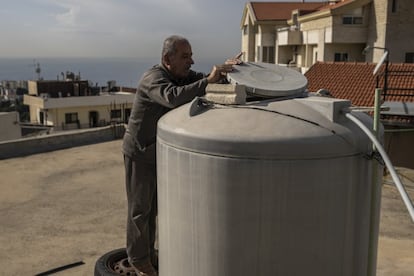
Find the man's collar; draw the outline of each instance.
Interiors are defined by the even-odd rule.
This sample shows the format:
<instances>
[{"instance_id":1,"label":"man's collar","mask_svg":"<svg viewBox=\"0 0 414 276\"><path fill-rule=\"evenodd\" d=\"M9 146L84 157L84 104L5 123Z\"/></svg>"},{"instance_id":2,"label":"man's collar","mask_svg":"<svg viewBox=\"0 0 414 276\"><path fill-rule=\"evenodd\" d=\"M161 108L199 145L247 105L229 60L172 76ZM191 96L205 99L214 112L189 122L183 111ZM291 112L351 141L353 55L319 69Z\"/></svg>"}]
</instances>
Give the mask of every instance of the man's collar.
<instances>
[{"instance_id":1,"label":"man's collar","mask_svg":"<svg viewBox=\"0 0 414 276\"><path fill-rule=\"evenodd\" d=\"M184 79L176 78L168 69L163 63L160 63L159 67L160 66L166 73L167 71L167 73L171 79L178 83L179 83L185 80L185 77Z\"/></svg>"}]
</instances>

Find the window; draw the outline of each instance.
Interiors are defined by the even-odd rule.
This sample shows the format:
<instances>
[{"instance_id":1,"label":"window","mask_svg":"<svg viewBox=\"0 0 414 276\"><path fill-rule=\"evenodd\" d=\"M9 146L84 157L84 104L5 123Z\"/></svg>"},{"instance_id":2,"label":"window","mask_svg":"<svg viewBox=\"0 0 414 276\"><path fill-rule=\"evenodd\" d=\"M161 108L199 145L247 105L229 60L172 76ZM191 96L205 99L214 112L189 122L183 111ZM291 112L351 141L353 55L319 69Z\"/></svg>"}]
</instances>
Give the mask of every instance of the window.
<instances>
[{"instance_id":1,"label":"window","mask_svg":"<svg viewBox=\"0 0 414 276\"><path fill-rule=\"evenodd\" d=\"M77 123L78 121L78 113L65 113L65 123L68 124L73 123Z\"/></svg>"},{"instance_id":2,"label":"window","mask_svg":"<svg viewBox=\"0 0 414 276\"><path fill-rule=\"evenodd\" d=\"M405 63L414 63L414 54L413 52L411 53L406 53L405 59Z\"/></svg>"},{"instance_id":3,"label":"window","mask_svg":"<svg viewBox=\"0 0 414 276\"><path fill-rule=\"evenodd\" d=\"M265 45L263 48L263 60L261 61L268 63L274 63L275 61L274 53L275 49L275 47L271 46L266 47Z\"/></svg>"},{"instance_id":4,"label":"window","mask_svg":"<svg viewBox=\"0 0 414 276\"><path fill-rule=\"evenodd\" d=\"M119 118L120 120L121 116L121 109L114 109L116 110L111 110L111 119L117 119Z\"/></svg>"},{"instance_id":5,"label":"window","mask_svg":"<svg viewBox=\"0 0 414 276\"><path fill-rule=\"evenodd\" d=\"M44 112L42 111L40 111L39 116L40 123L44 125L45 123L45 119Z\"/></svg>"},{"instance_id":6,"label":"window","mask_svg":"<svg viewBox=\"0 0 414 276\"><path fill-rule=\"evenodd\" d=\"M397 0L392 0L392 9L391 7L392 13L396 13L397 11Z\"/></svg>"},{"instance_id":7,"label":"window","mask_svg":"<svg viewBox=\"0 0 414 276\"><path fill-rule=\"evenodd\" d=\"M243 35L248 35L248 27L249 26L245 25L243 27Z\"/></svg>"},{"instance_id":8,"label":"window","mask_svg":"<svg viewBox=\"0 0 414 276\"><path fill-rule=\"evenodd\" d=\"M131 109L130 108L126 108L124 111L124 122L127 123L129 119L131 113Z\"/></svg>"},{"instance_id":9,"label":"window","mask_svg":"<svg viewBox=\"0 0 414 276\"><path fill-rule=\"evenodd\" d=\"M343 24L346 25L359 25L363 24L363 18L360 16L344 16L343 19Z\"/></svg>"},{"instance_id":10,"label":"window","mask_svg":"<svg viewBox=\"0 0 414 276\"><path fill-rule=\"evenodd\" d=\"M348 54L346 53L335 53L334 56L334 60L335 62L348 61Z\"/></svg>"}]
</instances>

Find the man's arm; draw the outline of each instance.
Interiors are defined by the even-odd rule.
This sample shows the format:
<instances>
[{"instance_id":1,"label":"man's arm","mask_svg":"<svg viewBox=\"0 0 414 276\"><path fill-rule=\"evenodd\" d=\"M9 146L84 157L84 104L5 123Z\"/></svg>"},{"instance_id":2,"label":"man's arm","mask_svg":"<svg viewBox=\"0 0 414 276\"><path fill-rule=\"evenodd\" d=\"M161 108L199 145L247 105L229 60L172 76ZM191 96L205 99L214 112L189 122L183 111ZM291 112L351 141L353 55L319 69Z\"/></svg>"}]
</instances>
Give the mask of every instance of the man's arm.
<instances>
[{"instance_id":1,"label":"man's arm","mask_svg":"<svg viewBox=\"0 0 414 276\"><path fill-rule=\"evenodd\" d=\"M174 82L167 77L163 72L159 71L149 75L141 81L143 81L142 85L148 96L154 101L168 108L174 108L189 102L197 96L203 96L205 93L205 89L208 83L208 78L206 77L198 79L191 83L184 85L179 85Z\"/></svg>"}]
</instances>

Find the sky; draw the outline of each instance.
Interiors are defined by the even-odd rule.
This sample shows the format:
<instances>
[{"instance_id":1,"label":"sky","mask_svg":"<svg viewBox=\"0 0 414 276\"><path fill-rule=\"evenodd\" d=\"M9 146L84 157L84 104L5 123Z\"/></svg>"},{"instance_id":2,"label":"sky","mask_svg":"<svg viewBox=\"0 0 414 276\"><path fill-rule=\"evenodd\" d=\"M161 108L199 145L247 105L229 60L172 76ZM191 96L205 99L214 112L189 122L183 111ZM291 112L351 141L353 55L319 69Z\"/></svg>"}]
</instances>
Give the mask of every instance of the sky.
<instances>
[{"instance_id":1,"label":"sky","mask_svg":"<svg viewBox=\"0 0 414 276\"><path fill-rule=\"evenodd\" d=\"M177 34L187 37L192 45L193 55L200 58L229 57L239 53L241 45L241 33L240 26L243 10L247 1L243 0L7 0L0 3L0 57L28 57L32 58L49 57L123 57L154 58L160 55L162 42L168 35ZM283 2L301 2L301 0L286 0ZM263 2L279 2L275 1L259 0Z\"/></svg>"}]
</instances>

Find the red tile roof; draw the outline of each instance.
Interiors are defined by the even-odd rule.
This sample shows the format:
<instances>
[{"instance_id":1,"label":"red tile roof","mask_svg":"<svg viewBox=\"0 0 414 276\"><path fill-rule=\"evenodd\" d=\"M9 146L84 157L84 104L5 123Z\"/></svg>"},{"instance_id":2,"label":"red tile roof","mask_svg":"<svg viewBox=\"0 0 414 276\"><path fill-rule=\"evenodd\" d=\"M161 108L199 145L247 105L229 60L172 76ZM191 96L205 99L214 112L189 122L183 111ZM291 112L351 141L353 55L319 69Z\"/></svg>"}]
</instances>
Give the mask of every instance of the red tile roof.
<instances>
[{"instance_id":1,"label":"red tile roof","mask_svg":"<svg viewBox=\"0 0 414 276\"><path fill-rule=\"evenodd\" d=\"M299 15L303 15L322 10L339 8L340 7L348 4L356 0L342 0L335 4L330 4L326 2L262 2L250 2L255 16L258 21L283 20L287 20L291 19L292 11L299 10Z\"/></svg>"},{"instance_id":2,"label":"red tile roof","mask_svg":"<svg viewBox=\"0 0 414 276\"><path fill-rule=\"evenodd\" d=\"M376 85L376 76L373 76L373 71L376 65L372 63L338 62L318 62L311 66L305 74L308 80L308 88L310 92L316 92L320 89L325 89L329 91L333 97L338 98L351 100L352 104L358 106L374 106L374 93ZM389 101L414 102L414 96L409 96L414 94L414 64L409 63L399 64L393 64L389 63L388 90L387 94L396 94L398 95L388 96L384 100ZM385 68L383 64L377 75L380 75L379 87L383 87L384 83L383 73ZM407 90L397 90L391 88L405 89Z\"/></svg>"},{"instance_id":3,"label":"red tile roof","mask_svg":"<svg viewBox=\"0 0 414 276\"><path fill-rule=\"evenodd\" d=\"M323 7L327 5L326 3L322 2L307 2L303 3L299 2L251 2L251 5L256 18L258 21L279 20L287 20L291 19L292 15L292 11L295 10L306 11L306 13L316 11Z\"/></svg>"},{"instance_id":4,"label":"red tile roof","mask_svg":"<svg viewBox=\"0 0 414 276\"><path fill-rule=\"evenodd\" d=\"M352 2L358 1L356 0L343 0L334 4L330 4L323 7L320 9L334 9L338 8L342 6L344 6Z\"/></svg>"}]
</instances>

